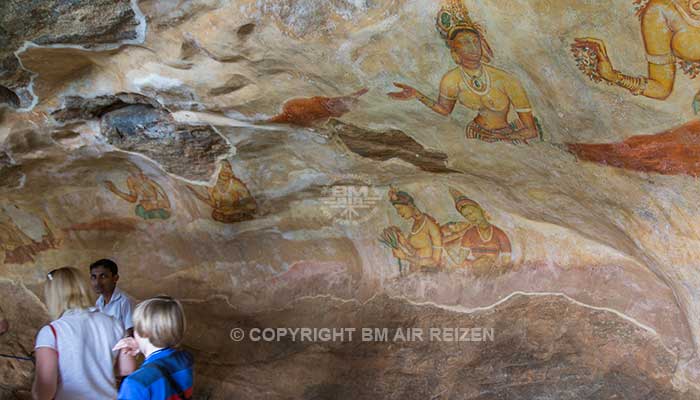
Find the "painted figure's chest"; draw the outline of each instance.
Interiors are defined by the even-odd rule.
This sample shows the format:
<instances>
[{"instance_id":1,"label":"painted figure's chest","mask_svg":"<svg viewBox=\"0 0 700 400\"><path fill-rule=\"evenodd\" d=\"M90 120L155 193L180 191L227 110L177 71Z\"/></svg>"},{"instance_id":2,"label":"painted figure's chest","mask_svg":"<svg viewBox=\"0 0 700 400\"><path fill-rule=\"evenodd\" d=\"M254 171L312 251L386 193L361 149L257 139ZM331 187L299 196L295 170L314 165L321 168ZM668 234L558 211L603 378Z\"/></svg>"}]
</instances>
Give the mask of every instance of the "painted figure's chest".
<instances>
[{"instance_id":1,"label":"painted figure's chest","mask_svg":"<svg viewBox=\"0 0 700 400\"><path fill-rule=\"evenodd\" d=\"M679 58L686 61L700 61L700 28L686 26L681 30L675 33L672 40L672 46L674 54Z\"/></svg>"},{"instance_id":2,"label":"painted figure's chest","mask_svg":"<svg viewBox=\"0 0 700 400\"><path fill-rule=\"evenodd\" d=\"M476 93L468 87L466 83L460 83L459 102L469 109L480 111L483 110L494 112L507 112L510 102L508 96L503 91L496 87L491 87L486 94L482 95Z\"/></svg>"}]
</instances>

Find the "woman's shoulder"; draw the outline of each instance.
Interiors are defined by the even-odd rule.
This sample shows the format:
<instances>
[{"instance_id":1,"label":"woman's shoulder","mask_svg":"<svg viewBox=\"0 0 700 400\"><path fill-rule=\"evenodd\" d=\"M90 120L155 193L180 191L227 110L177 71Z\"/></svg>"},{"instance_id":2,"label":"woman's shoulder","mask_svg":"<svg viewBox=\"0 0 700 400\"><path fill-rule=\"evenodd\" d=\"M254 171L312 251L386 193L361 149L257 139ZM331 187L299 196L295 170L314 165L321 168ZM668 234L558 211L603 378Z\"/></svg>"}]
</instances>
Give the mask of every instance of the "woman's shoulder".
<instances>
[{"instance_id":1,"label":"woman's shoulder","mask_svg":"<svg viewBox=\"0 0 700 400\"><path fill-rule=\"evenodd\" d=\"M450 70L443 75L443 82L452 82L457 83L461 80L461 76L460 67L457 67Z\"/></svg>"},{"instance_id":2,"label":"woman's shoulder","mask_svg":"<svg viewBox=\"0 0 700 400\"><path fill-rule=\"evenodd\" d=\"M484 64L484 67L492 78L492 80L498 80L510 83L518 83L521 81L513 74L503 69L494 66L489 64Z\"/></svg>"}]
</instances>

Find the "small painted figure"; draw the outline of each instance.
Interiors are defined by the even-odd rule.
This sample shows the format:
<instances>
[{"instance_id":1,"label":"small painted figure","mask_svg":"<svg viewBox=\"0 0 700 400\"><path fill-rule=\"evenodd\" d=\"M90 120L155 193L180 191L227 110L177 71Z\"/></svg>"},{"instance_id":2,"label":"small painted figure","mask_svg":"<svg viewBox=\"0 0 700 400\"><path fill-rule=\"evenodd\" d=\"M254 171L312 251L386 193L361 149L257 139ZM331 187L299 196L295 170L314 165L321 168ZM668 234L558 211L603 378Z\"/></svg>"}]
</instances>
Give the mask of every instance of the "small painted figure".
<instances>
[{"instance_id":1,"label":"small painted figure","mask_svg":"<svg viewBox=\"0 0 700 400\"><path fill-rule=\"evenodd\" d=\"M171 205L167 193L157 182L145 175L141 169L132 165L129 169L130 174L127 178L127 184L128 192L123 192L119 190L113 182L109 181L104 182L106 188L122 199L131 203L137 203L135 210L135 214L145 220L158 219L164 220L169 218L171 214Z\"/></svg>"},{"instance_id":2,"label":"small painted figure","mask_svg":"<svg viewBox=\"0 0 700 400\"><path fill-rule=\"evenodd\" d=\"M235 176L231 165L229 161L223 159L221 166L215 185L207 189L207 196L200 194L198 190L190 186L187 187L193 192L196 197L213 208L212 213L212 218L217 221L224 223L233 223L253 219L257 208L257 204L244 182Z\"/></svg>"},{"instance_id":3,"label":"small painted figure","mask_svg":"<svg viewBox=\"0 0 700 400\"><path fill-rule=\"evenodd\" d=\"M390 188L389 193L389 199L401 218L414 221L409 235L404 234L398 227L394 226L385 229L383 233L383 241L392 247L392 254L399 260L406 261L409 265L410 272L427 271L435 271L441 269L442 237L439 226L434 218L422 212L416 205L412 196L405 192Z\"/></svg>"},{"instance_id":4,"label":"small painted figure","mask_svg":"<svg viewBox=\"0 0 700 400\"><path fill-rule=\"evenodd\" d=\"M511 263L511 244L505 232L490 223L488 219L487 214L479 204L455 190L451 190L456 209L464 216L470 226L464 232L461 239L461 247L464 255L463 268L467 268L480 275L492 273L495 268L507 266Z\"/></svg>"}]
</instances>

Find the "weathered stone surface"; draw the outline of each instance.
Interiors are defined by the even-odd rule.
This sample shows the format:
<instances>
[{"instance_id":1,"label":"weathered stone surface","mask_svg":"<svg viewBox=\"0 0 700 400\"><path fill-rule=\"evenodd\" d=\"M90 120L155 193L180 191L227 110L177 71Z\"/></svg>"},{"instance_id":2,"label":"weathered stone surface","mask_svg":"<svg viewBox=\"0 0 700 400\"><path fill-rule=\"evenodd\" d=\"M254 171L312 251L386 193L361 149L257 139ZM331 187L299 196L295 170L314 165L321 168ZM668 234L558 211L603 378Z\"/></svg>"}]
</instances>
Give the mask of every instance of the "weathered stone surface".
<instances>
[{"instance_id":1,"label":"weathered stone surface","mask_svg":"<svg viewBox=\"0 0 700 400\"><path fill-rule=\"evenodd\" d=\"M138 10L125 2L5 2L1 7L20 10L2 15L15 30L0 39L12 42L1 51L14 72L0 76L0 274L0 310L18 330L0 338L1 352L24 353L45 318L38 300L46 271L64 264L84 267L97 258L112 257L120 264L120 286L138 300L166 292L185 301L190 324L184 344L197 358L197 397L212 399L698 399L700 387L700 246L696 152L697 71L691 2L597 2L530 0L399 0L393 1L141 0L148 34L141 39ZM495 327L495 341L482 343L389 342L231 342L232 327L481 327ZM668 43L677 62L674 74L668 57L647 54L644 39L658 37L634 16L660 7L677 36ZM0 364L0 396L26 397L32 370L30 364ZM585 37L600 38L620 79L608 86L594 64L603 57ZM455 21L438 12L443 4L459 12L457 25L471 28L446 41ZM40 42L13 54L25 39ZM1 303L8 298L19 298L23 308ZM479 59L479 67L460 69L458 65ZM459 53L480 46L479 56ZM143 39L140 45L114 46Z\"/></svg>"},{"instance_id":2,"label":"weathered stone surface","mask_svg":"<svg viewBox=\"0 0 700 400\"><path fill-rule=\"evenodd\" d=\"M179 125L172 120L167 112L145 105L131 105L107 113L102 116L101 123L102 133L112 145L123 150L140 153L159 162L167 171L188 179L207 181L215 171L215 163L221 157L227 155L230 150L224 138L209 126L198 127Z\"/></svg>"},{"instance_id":3,"label":"weathered stone surface","mask_svg":"<svg viewBox=\"0 0 700 400\"><path fill-rule=\"evenodd\" d=\"M221 399L231 396L259 399L301 398L306 399L425 399L434 398L457 399L586 399L615 398L694 399L698 392L677 393L669 381L678 361L652 334L610 312L586 308L558 296L515 296L493 308L465 313L429 305L414 305L397 298L378 296L365 303L335 299L330 297L299 300L275 313L244 315L218 302L209 303L210 320L222 320L206 330L217 339L201 350L211 355L203 364L211 399ZM356 329L351 342L347 331L343 341L310 342L285 340L275 343L252 342L224 343L224 337L231 328L251 329L258 327L316 327L335 326ZM387 328L386 340L362 341L362 328ZM279 380L277 376L292 376L297 385L289 385ZM422 332L422 340L410 339L406 330ZM204 311L204 305L190 304L187 309L200 313ZM318 314L319 309L337 309L337 313ZM222 371L224 366L237 369L232 376ZM430 335L430 328L441 330L439 334ZM491 331L494 337L484 339Z\"/></svg>"},{"instance_id":4,"label":"weathered stone surface","mask_svg":"<svg viewBox=\"0 0 700 400\"><path fill-rule=\"evenodd\" d=\"M99 118L101 134L112 145L123 150L142 154L161 163L167 171L188 179L207 181L216 169L216 161L230 152L230 147L224 138L210 126L188 126L176 122L168 111L163 108L157 101L146 96L133 93L118 93L120 94L91 98L69 97L64 100L63 107L51 113L55 119L62 122L95 119Z\"/></svg>"},{"instance_id":5,"label":"weathered stone surface","mask_svg":"<svg viewBox=\"0 0 700 400\"><path fill-rule=\"evenodd\" d=\"M396 130L381 132L365 130L333 119L329 129L353 152L361 156L380 161L384 161L393 158L398 158L416 166L424 171L438 173L457 172L446 167L448 155L440 152L428 150L402 131Z\"/></svg>"},{"instance_id":6,"label":"weathered stone surface","mask_svg":"<svg viewBox=\"0 0 700 400\"><path fill-rule=\"evenodd\" d=\"M137 39L139 21L129 0L68 1L64 0L31 1L7 0L0 5L0 84L15 92L18 100L24 106L28 106L32 101L28 86L32 74L22 67L15 54L27 41L38 45L76 45L89 48L107 44L113 45L129 39Z\"/></svg>"}]
</instances>

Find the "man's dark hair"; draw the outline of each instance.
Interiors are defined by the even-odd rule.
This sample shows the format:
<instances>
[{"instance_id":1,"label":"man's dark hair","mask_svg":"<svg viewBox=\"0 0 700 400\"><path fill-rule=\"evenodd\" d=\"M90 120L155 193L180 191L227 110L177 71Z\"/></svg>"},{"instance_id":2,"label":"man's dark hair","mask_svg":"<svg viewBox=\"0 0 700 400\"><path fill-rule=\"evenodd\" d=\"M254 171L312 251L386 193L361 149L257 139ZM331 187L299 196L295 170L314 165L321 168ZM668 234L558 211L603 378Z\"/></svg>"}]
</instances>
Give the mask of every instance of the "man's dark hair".
<instances>
[{"instance_id":1,"label":"man's dark hair","mask_svg":"<svg viewBox=\"0 0 700 400\"><path fill-rule=\"evenodd\" d=\"M113 275L117 275L118 273L118 268L117 264L113 261L109 259L101 259L97 261L96 261L90 265L90 271L91 271L95 268L99 267L103 267L110 270Z\"/></svg>"}]
</instances>

